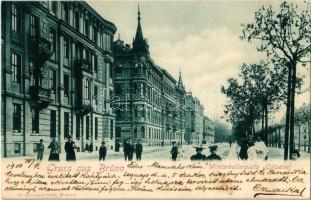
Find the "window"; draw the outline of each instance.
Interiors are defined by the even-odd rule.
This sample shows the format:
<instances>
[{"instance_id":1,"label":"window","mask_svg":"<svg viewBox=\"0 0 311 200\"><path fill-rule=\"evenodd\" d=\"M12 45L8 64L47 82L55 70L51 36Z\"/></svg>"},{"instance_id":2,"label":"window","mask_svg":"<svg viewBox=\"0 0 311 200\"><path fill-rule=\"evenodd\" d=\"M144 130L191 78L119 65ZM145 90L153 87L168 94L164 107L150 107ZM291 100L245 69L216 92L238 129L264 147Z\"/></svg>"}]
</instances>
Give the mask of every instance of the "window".
<instances>
[{"instance_id":1,"label":"window","mask_svg":"<svg viewBox=\"0 0 311 200\"><path fill-rule=\"evenodd\" d=\"M20 154L21 152L21 144L19 143L14 143L14 153L16 154Z\"/></svg>"},{"instance_id":2,"label":"window","mask_svg":"<svg viewBox=\"0 0 311 200\"><path fill-rule=\"evenodd\" d=\"M91 84L89 79L84 79L84 99L89 100L90 98L90 84Z\"/></svg>"},{"instance_id":3,"label":"window","mask_svg":"<svg viewBox=\"0 0 311 200\"><path fill-rule=\"evenodd\" d=\"M50 137L56 137L56 111L52 110L50 112Z\"/></svg>"},{"instance_id":4,"label":"window","mask_svg":"<svg viewBox=\"0 0 311 200\"><path fill-rule=\"evenodd\" d=\"M11 27L12 31L16 32L20 32L20 16L19 9L16 4L12 3L11 12Z\"/></svg>"},{"instance_id":5,"label":"window","mask_svg":"<svg viewBox=\"0 0 311 200\"><path fill-rule=\"evenodd\" d=\"M98 27L94 26L93 39L93 40L97 46L98 43L98 35L97 37L98 33L97 28Z\"/></svg>"},{"instance_id":6,"label":"window","mask_svg":"<svg viewBox=\"0 0 311 200\"><path fill-rule=\"evenodd\" d=\"M52 69L50 69L49 74L49 86L53 94L55 94L56 90L56 70Z\"/></svg>"},{"instance_id":7,"label":"window","mask_svg":"<svg viewBox=\"0 0 311 200\"><path fill-rule=\"evenodd\" d=\"M95 74L96 73L98 73L98 56L97 55L93 55L92 58L92 62Z\"/></svg>"},{"instance_id":8,"label":"window","mask_svg":"<svg viewBox=\"0 0 311 200\"><path fill-rule=\"evenodd\" d=\"M39 109L35 108L33 108L32 111L32 132L35 133L39 133Z\"/></svg>"},{"instance_id":9,"label":"window","mask_svg":"<svg viewBox=\"0 0 311 200\"><path fill-rule=\"evenodd\" d=\"M302 137L306 140L307 139L307 135L305 135Z\"/></svg>"},{"instance_id":10,"label":"window","mask_svg":"<svg viewBox=\"0 0 311 200\"><path fill-rule=\"evenodd\" d=\"M95 130L95 140L99 139L98 138L98 117L95 117L95 128L94 126Z\"/></svg>"},{"instance_id":11,"label":"window","mask_svg":"<svg viewBox=\"0 0 311 200\"><path fill-rule=\"evenodd\" d=\"M64 96L67 97L69 96L69 75L65 74L64 75Z\"/></svg>"},{"instance_id":12,"label":"window","mask_svg":"<svg viewBox=\"0 0 311 200\"><path fill-rule=\"evenodd\" d=\"M64 50L63 48L64 54L64 58L67 58L68 60L69 56L69 42L68 38L65 37L64 40L64 44L63 42L64 46Z\"/></svg>"},{"instance_id":13,"label":"window","mask_svg":"<svg viewBox=\"0 0 311 200\"><path fill-rule=\"evenodd\" d=\"M69 8L67 2L63 2L64 14L63 18L65 22L66 21L68 24L69 20Z\"/></svg>"},{"instance_id":14,"label":"window","mask_svg":"<svg viewBox=\"0 0 311 200\"><path fill-rule=\"evenodd\" d=\"M11 55L12 74L12 81L16 83L20 83L21 81L21 59L20 55L13 53Z\"/></svg>"},{"instance_id":15,"label":"window","mask_svg":"<svg viewBox=\"0 0 311 200\"><path fill-rule=\"evenodd\" d=\"M97 96L98 98L98 87L96 86L94 86L94 96L95 104L96 106L98 104L97 100L98 100Z\"/></svg>"},{"instance_id":16,"label":"window","mask_svg":"<svg viewBox=\"0 0 311 200\"><path fill-rule=\"evenodd\" d=\"M38 17L37 17L33 15L31 15L30 20L30 34L33 38L34 37L37 35L38 21Z\"/></svg>"},{"instance_id":17,"label":"window","mask_svg":"<svg viewBox=\"0 0 311 200\"><path fill-rule=\"evenodd\" d=\"M75 18L74 16L75 20L75 25L74 26L79 32L80 28L79 30L80 26L79 22L80 24L80 18L79 13L77 10L75 13Z\"/></svg>"},{"instance_id":18,"label":"window","mask_svg":"<svg viewBox=\"0 0 311 200\"><path fill-rule=\"evenodd\" d=\"M90 127L90 123L89 125L90 121L89 123L90 119L89 121L89 116L86 116L86 140L89 140L90 134L89 133L90 129L89 131Z\"/></svg>"},{"instance_id":19,"label":"window","mask_svg":"<svg viewBox=\"0 0 311 200\"><path fill-rule=\"evenodd\" d=\"M88 37L89 37L89 24L88 20L85 20L84 34L85 35Z\"/></svg>"},{"instance_id":20,"label":"window","mask_svg":"<svg viewBox=\"0 0 311 200\"><path fill-rule=\"evenodd\" d=\"M50 32L50 40L52 44L52 52L54 52L55 54L56 50L56 34L55 30L51 29Z\"/></svg>"},{"instance_id":21,"label":"window","mask_svg":"<svg viewBox=\"0 0 311 200\"><path fill-rule=\"evenodd\" d=\"M109 77L112 78L113 76L113 68L111 64L109 63L107 63L107 67L109 67Z\"/></svg>"},{"instance_id":22,"label":"window","mask_svg":"<svg viewBox=\"0 0 311 200\"><path fill-rule=\"evenodd\" d=\"M142 133L141 137L144 138L145 138L145 128L143 127L141 127L141 133Z\"/></svg>"},{"instance_id":23,"label":"window","mask_svg":"<svg viewBox=\"0 0 311 200\"><path fill-rule=\"evenodd\" d=\"M30 77L31 75L30 79L31 78L30 82L30 86L34 86L35 84L34 69L34 65L32 59L30 59L29 64L29 69L31 72Z\"/></svg>"},{"instance_id":24,"label":"window","mask_svg":"<svg viewBox=\"0 0 311 200\"><path fill-rule=\"evenodd\" d=\"M22 117L21 104L15 104L14 102L13 107L13 132L21 132L21 121Z\"/></svg>"},{"instance_id":25,"label":"window","mask_svg":"<svg viewBox=\"0 0 311 200\"><path fill-rule=\"evenodd\" d=\"M80 118L78 117L76 117L76 139L79 140L80 138Z\"/></svg>"},{"instance_id":26,"label":"window","mask_svg":"<svg viewBox=\"0 0 311 200\"><path fill-rule=\"evenodd\" d=\"M69 121L69 112L64 112L64 137L65 139L68 138L68 137L70 134L69 126L70 128Z\"/></svg>"},{"instance_id":27,"label":"window","mask_svg":"<svg viewBox=\"0 0 311 200\"><path fill-rule=\"evenodd\" d=\"M52 14L56 15L57 11L57 3L58 2L54 1L49 2L51 3L50 8L50 12L51 10Z\"/></svg>"}]
</instances>

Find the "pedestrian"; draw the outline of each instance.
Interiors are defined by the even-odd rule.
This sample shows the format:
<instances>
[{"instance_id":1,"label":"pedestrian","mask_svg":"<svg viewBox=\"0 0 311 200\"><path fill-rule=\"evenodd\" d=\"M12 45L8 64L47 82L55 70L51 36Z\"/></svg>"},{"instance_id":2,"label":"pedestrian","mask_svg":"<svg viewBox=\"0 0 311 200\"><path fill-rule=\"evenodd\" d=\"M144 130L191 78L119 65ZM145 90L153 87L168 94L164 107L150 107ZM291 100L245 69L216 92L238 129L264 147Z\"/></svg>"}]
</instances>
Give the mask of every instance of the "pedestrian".
<instances>
[{"instance_id":1,"label":"pedestrian","mask_svg":"<svg viewBox=\"0 0 311 200\"><path fill-rule=\"evenodd\" d=\"M129 157L131 149L131 144L129 143L129 139L128 139L126 140L125 141L123 147L124 154L125 160L125 161L130 159L129 158Z\"/></svg>"},{"instance_id":2,"label":"pedestrian","mask_svg":"<svg viewBox=\"0 0 311 200\"><path fill-rule=\"evenodd\" d=\"M65 144L66 160L67 161L75 161L76 159L75 150L74 150L76 147L74 141L72 141L72 137L70 136L69 135L68 140Z\"/></svg>"},{"instance_id":3,"label":"pedestrian","mask_svg":"<svg viewBox=\"0 0 311 200\"><path fill-rule=\"evenodd\" d=\"M134 152L135 150L135 146L133 141L131 139L130 144L129 157L129 161L132 161Z\"/></svg>"},{"instance_id":4,"label":"pedestrian","mask_svg":"<svg viewBox=\"0 0 311 200\"><path fill-rule=\"evenodd\" d=\"M92 153L93 151L93 143L91 142L89 146L89 150L88 148L89 153Z\"/></svg>"},{"instance_id":5,"label":"pedestrian","mask_svg":"<svg viewBox=\"0 0 311 200\"><path fill-rule=\"evenodd\" d=\"M141 140L138 140L135 148L136 153L136 157L137 161L141 161L141 157L143 149L143 147L141 143L140 144Z\"/></svg>"},{"instance_id":6,"label":"pedestrian","mask_svg":"<svg viewBox=\"0 0 311 200\"><path fill-rule=\"evenodd\" d=\"M84 151L87 152L89 151L89 144L87 142L85 145Z\"/></svg>"},{"instance_id":7,"label":"pedestrian","mask_svg":"<svg viewBox=\"0 0 311 200\"><path fill-rule=\"evenodd\" d=\"M290 159L293 160L298 160L299 157L300 159L300 154L298 150L292 150Z\"/></svg>"},{"instance_id":8,"label":"pedestrian","mask_svg":"<svg viewBox=\"0 0 311 200\"><path fill-rule=\"evenodd\" d=\"M192 161L202 160L206 160L206 157L203 153L202 155L202 150L206 148L200 147L194 147L196 150L196 154L191 156L190 159Z\"/></svg>"},{"instance_id":9,"label":"pedestrian","mask_svg":"<svg viewBox=\"0 0 311 200\"><path fill-rule=\"evenodd\" d=\"M99 151L99 161L103 160L104 162L107 153L107 149L105 145L105 144L104 140L101 144Z\"/></svg>"},{"instance_id":10,"label":"pedestrian","mask_svg":"<svg viewBox=\"0 0 311 200\"><path fill-rule=\"evenodd\" d=\"M242 160L247 160L248 156L247 153L248 147L248 143L246 139L243 139L241 142L241 146L239 154L239 158Z\"/></svg>"},{"instance_id":11,"label":"pedestrian","mask_svg":"<svg viewBox=\"0 0 311 200\"><path fill-rule=\"evenodd\" d=\"M43 157L44 149L43 139L40 139L40 142L37 146L37 154L38 152L37 156L37 160L42 161Z\"/></svg>"},{"instance_id":12,"label":"pedestrian","mask_svg":"<svg viewBox=\"0 0 311 200\"><path fill-rule=\"evenodd\" d=\"M52 150L50 152L49 159L47 160L52 161L57 161L61 160L59 158L59 145L55 138L56 137L52 137L52 140L48 147L48 148Z\"/></svg>"},{"instance_id":13,"label":"pedestrian","mask_svg":"<svg viewBox=\"0 0 311 200\"><path fill-rule=\"evenodd\" d=\"M256 141L254 145L256 150L257 156L259 160L267 160L268 158L268 149L266 145L261 139L262 138L258 136Z\"/></svg>"},{"instance_id":14,"label":"pedestrian","mask_svg":"<svg viewBox=\"0 0 311 200\"><path fill-rule=\"evenodd\" d=\"M172 148L170 152L171 154L172 161L176 161L178 153L178 148L175 141L173 141L172 144Z\"/></svg>"},{"instance_id":15,"label":"pedestrian","mask_svg":"<svg viewBox=\"0 0 311 200\"><path fill-rule=\"evenodd\" d=\"M230 141L229 139L229 145L231 148L232 143L231 139Z\"/></svg>"},{"instance_id":16,"label":"pedestrian","mask_svg":"<svg viewBox=\"0 0 311 200\"><path fill-rule=\"evenodd\" d=\"M253 161L258 159L256 149L255 145L254 147L254 142L252 141L250 141L248 146L247 153L248 156L246 157L248 157L247 160Z\"/></svg>"},{"instance_id":17,"label":"pedestrian","mask_svg":"<svg viewBox=\"0 0 311 200\"><path fill-rule=\"evenodd\" d=\"M210 153L212 153L208 156L207 156L206 160L211 160L209 161L215 160L219 160L220 162L221 158L220 156L216 154L217 149L217 145L214 145L209 147L210 149Z\"/></svg>"}]
</instances>

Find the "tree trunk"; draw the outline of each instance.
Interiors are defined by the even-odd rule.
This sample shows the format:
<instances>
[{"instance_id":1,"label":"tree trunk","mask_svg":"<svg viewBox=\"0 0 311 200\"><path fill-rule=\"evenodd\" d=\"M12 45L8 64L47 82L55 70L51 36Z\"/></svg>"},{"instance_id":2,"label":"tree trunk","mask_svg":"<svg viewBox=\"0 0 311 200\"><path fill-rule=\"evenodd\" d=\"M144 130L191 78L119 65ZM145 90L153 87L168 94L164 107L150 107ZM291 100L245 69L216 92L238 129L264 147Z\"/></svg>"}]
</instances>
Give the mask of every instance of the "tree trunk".
<instances>
[{"instance_id":1,"label":"tree trunk","mask_svg":"<svg viewBox=\"0 0 311 200\"><path fill-rule=\"evenodd\" d=\"M295 149L294 142L294 134L295 120L294 122L295 116L295 95L296 77L296 64L294 63L292 63L292 74L291 91L291 101L290 108L291 106L290 119L290 141L289 145L290 153ZM291 160L291 156L290 154L290 158Z\"/></svg>"},{"instance_id":2,"label":"tree trunk","mask_svg":"<svg viewBox=\"0 0 311 200\"><path fill-rule=\"evenodd\" d=\"M291 108L290 110L291 100L291 78L292 70L290 64L288 67L288 78L287 85L288 83L287 94L286 111L286 120L284 136L284 160L288 160L288 148L289 132L290 114Z\"/></svg>"},{"instance_id":3,"label":"tree trunk","mask_svg":"<svg viewBox=\"0 0 311 200\"><path fill-rule=\"evenodd\" d=\"M280 142L280 145L281 143L280 148L282 147L281 138L281 128L279 128L278 133L278 140L277 140L279 145Z\"/></svg>"},{"instance_id":4,"label":"tree trunk","mask_svg":"<svg viewBox=\"0 0 311 200\"><path fill-rule=\"evenodd\" d=\"M309 142L308 147L308 153L310 153L311 143L311 135L310 124L308 121L308 134L309 132L308 139L308 144Z\"/></svg>"},{"instance_id":5,"label":"tree trunk","mask_svg":"<svg viewBox=\"0 0 311 200\"><path fill-rule=\"evenodd\" d=\"M298 128L298 151L300 151L300 136L301 136L300 132L302 131L300 129L301 127L299 123Z\"/></svg>"},{"instance_id":6,"label":"tree trunk","mask_svg":"<svg viewBox=\"0 0 311 200\"><path fill-rule=\"evenodd\" d=\"M261 134L265 133L264 132L264 109L262 109L262 127Z\"/></svg>"},{"instance_id":7,"label":"tree trunk","mask_svg":"<svg viewBox=\"0 0 311 200\"><path fill-rule=\"evenodd\" d=\"M266 104L265 107L265 141L266 145L267 145L269 141L268 140L268 133L269 135L268 126L268 108Z\"/></svg>"}]
</instances>

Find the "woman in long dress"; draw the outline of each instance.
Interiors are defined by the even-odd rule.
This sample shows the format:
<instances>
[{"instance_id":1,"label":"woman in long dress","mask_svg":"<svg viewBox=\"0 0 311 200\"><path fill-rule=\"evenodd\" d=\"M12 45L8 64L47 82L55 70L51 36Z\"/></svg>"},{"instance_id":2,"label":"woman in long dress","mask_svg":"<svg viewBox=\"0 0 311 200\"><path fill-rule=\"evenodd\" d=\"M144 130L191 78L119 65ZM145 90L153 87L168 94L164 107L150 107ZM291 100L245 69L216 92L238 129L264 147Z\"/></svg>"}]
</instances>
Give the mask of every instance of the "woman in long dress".
<instances>
[{"instance_id":1,"label":"woman in long dress","mask_svg":"<svg viewBox=\"0 0 311 200\"><path fill-rule=\"evenodd\" d=\"M51 149L49 157L49 161L57 161L61 160L59 158L59 145L57 141L56 142L55 137L53 137L51 142L48 147L50 149Z\"/></svg>"},{"instance_id":2,"label":"woman in long dress","mask_svg":"<svg viewBox=\"0 0 311 200\"><path fill-rule=\"evenodd\" d=\"M70 137L69 135L68 140L65 144L66 160L67 161L75 161L76 159L76 157L74 149L76 148L75 144L72 140L71 135Z\"/></svg>"}]
</instances>

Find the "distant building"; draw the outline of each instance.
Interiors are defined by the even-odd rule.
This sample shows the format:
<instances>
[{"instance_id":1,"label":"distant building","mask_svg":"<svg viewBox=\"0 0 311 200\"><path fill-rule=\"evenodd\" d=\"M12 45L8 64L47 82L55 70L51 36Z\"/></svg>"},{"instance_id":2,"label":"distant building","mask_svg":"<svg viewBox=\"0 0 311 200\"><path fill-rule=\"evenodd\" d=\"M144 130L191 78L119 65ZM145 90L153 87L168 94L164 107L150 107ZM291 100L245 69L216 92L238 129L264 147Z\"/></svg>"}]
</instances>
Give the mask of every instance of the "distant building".
<instances>
[{"instance_id":1,"label":"distant building","mask_svg":"<svg viewBox=\"0 0 311 200\"><path fill-rule=\"evenodd\" d=\"M203 121L203 141L204 141L203 143L209 144L214 143L215 135L215 129L214 124L208 117L204 116Z\"/></svg>"},{"instance_id":2,"label":"distant building","mask_svg":"<svg viewBox=\"0 0 311 200\"><path fill-rule=\"evenodd\" d=\"M203 115L204 109L203 105L201 105L200 101L195 97L193 97L191 92L190 92L186 94L186 132L185 139L188 144L202 144L203 140Z\"/></svg>"},{"instance_id":3,"label":"distant building","mask_svg":"<svg viewBox=\"0 0 311 200\"><path fill-rule=\"evenodd\" d=\"M304 123L299 126L296 124L294 131L294 139L295 149L297 149L301 151L310 152L311 145L310 142L310 128L307 123ZM283 146L284 144L285 139L284 138L285 131L285 127L281 127L283 128L278 129L274 132L271 134L269 134L269 136L268 140L273 141L271 142L275 145L278 144L278 146Z\"/></svg>"},{"instance_id":4,"label":"distant building","mask_svg":"<svg viewBox=\"0 0 311 200\"><path fill-rule=\"evenodd\" d=\"M112 45L113 38L116 28L114 24L104 19L85 2L65 1L20 2L2 2L1 11L2 19L1 23L2 27L1 37L2 53L1 57L2 61L2 102L1 122L2 156L6 157L31 155L35 153L39 140L43 138L46 148L52 137L56 137L61 146L61 151L63 151L65 140L70 134L76 143L78 152L83 150L86 143L93 143L95 151L103 139L110 145L114 145L114 130L115 118L108 100L113 93L112 68L113 64Z\"/></svg>"},{"instance_id":5,"label":"distant building","mask_svg":"<svg viewBox=\"0 0 311 200\"><path fill-rule=\"evenodd\" d=\"M178 82L165 70L156 64L150 56L149 49L149 45L143 36L140 13L138 9L138 23L135 37L131 46L125 43L120 38L114 42L114 56L115 60L114 71L114 80L115 96L113 100L116 113L116 125L115 129L117 141L121 142L128 138L135 140L140 139L145 145L154 146L167 145L174 141L182 143L185 132L185 90L180 73Z\"/></svg>"}]
</instances>

